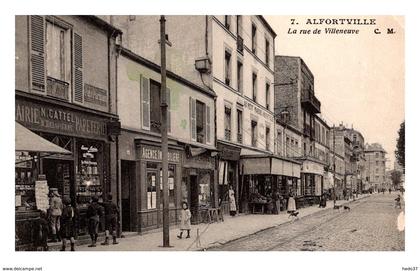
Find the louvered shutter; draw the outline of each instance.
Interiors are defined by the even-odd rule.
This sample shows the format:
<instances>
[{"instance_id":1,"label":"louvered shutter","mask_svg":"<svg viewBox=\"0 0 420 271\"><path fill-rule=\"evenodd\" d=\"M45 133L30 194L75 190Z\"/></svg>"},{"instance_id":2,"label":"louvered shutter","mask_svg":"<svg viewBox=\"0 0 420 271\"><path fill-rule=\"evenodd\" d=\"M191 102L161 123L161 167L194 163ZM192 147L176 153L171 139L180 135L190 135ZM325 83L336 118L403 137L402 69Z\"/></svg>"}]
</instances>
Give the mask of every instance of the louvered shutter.
<instances>
[{"instance_id":1,"label":"louvered shutter","mask_svg":"<svg viewBox=\"0 0 420 271\"><path fill-rule=\"evenodd\" d=\"M171 99L170 90L168 87L166 90L167 99L166 100L168 106L167 109L167 128L169 133L171 133Z\"/></svg>"},{"instance_id":2,"label":"louvered shutter","mask_svg":"<svg viewBox=\"0 0 420 271\"><path fill-rule=\"evenodd\" d=\"M209 106L206 106L205 116L206 124L206 142L209 143L211 142L211 136L210 123L210 119L211 115L210 108Z\"/></svg>"},{"instance_id":3,"label":"louvered shutter","mask_svg":"<svg viewBox=\"0 0 420 271\"><path fill-rule=\"evenodd\" d=\"M40 16L30 16L30 24L31 30L30 34L31 40L31 81L32 89L38 91L45 92L46 88L46 81L45 58L45 21L44 17Z\"/></svg>"},{"instance_id":4,"label":"louvered shutter","mask_svg":"<svg viewBox=\"0 0 420 271\"><path fill-rule=\"evenodd\" d=\"M149 79L142 76L140 77L141 93L141 100L142 124L142 128L146 130L150 130L150 90Z\"/></svg>"},{"instance_id":5,"label":"louvered shutter","mask_svg":"<svg viewBox=\"0 0 420 271\"><path fill-rule=\"evenodd\" d=\"M191 139L194 141L198 140L197 139L196 118L196 103L195 99L194 99L190 97L190 119L191 135Z\"/></svg>"},{"instance_id":6,"label":"louvered shutter","mask_svg":"<svg viewBox=\"0 0 420 271\"><path fill-rule=\"evenodd\" d=\"M83 83L83 47L82 38L79 34L75 33L73 33L73 42L74 64L74 101L79 103L83 103L84 98Z\"/></svg>"}]
</instances>

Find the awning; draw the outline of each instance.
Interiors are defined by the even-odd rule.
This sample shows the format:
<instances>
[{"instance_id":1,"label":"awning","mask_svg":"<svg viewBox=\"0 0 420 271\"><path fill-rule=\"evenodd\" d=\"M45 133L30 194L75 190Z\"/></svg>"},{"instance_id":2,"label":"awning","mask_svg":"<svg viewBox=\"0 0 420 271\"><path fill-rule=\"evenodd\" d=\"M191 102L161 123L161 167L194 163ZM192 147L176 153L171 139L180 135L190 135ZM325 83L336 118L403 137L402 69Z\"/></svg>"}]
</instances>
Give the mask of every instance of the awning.
<instances>
[{"instance_id":1,"label":"awning","mask_svg":"<svg viewBox=\"0 0 420 271\"><path fill-rule=\"evenodd\" d=\"M71 152L47 140L32 132L20 124L15 121L15 150L18 151L33 152L37 152L53 154L71 154Z\"/></svg>"},{"instance_id":2,"label":"awning","mask_svg":"<svg viewBox=\"0 0 420 271\"><path fill-rule=\"evenodd\" d=\"M259 156L241 156L241 162L243 166L243 174L248 175L266 174L273 175L279 175L299 178L301 171L301 167L299 163L295 162L275 156L269 155L265 156L261 155Z\"/></svg>"}]
</instances>

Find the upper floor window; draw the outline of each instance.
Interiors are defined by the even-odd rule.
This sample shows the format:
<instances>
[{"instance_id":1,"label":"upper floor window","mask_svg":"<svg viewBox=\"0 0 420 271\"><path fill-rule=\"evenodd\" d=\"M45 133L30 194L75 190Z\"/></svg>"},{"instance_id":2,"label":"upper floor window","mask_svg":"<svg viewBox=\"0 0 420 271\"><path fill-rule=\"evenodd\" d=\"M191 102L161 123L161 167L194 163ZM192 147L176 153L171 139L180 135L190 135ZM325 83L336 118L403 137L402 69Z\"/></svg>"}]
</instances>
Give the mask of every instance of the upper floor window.
<instances>
[{"instance_id":1,"label":"upper floor window","mask_svg":"<svg viewBox=\"0 0 420 271\"><path fill-rule=\"evenodd\" d=\"M46 26L46 46L47 52L46 56L47 64L47 76L66 82L70 81L70 72L69 74L71 64L70 49L70 39L68 30L56 24L47 21Z\"/></svg>"},{"instance_id":2,"label":"upper floor window","mask_svg":"<svg viewBox=\"0 0 420 271\"><path fill-rule=\"evenodd\" d=\"M153 80L150 80L150 102L149 100L150 106L150 130L153 132L160 133L161 131L161 100L161 87L160 83L157 82Z\"/></svg>"},{"instance_id":3,"label":"upper floor window","mask_svg":"<svg viewBox=\"0 0 420 271\"><path fill-rule=\"evenodd\" d=\"M270 43L268 39L266 39L265 42L265 61L266 65L269 65L270 57Z\"/></svg>"},{"instance_id":4,"label":"upper floor window","mask_svg":"<svg viewBox=\"0 0 420 271\"><path fill-rule=\"evenodd\" d=\"M379 153L377 151L375 154L376 159L377 158L379 158Z\"/></svg>"},{"instance_id":5,"label":"upper floor window","mask_svg":"<svg viewBox=\"0 0 420 271\"><path fill-rule=\"evenodd\" d=\"M231 53L227 50L225 50L225 83L230 86L231 84Z\"/></svg>"},{"instance_id":6,"label":"upper floor window","mask_svg":"<svg viewBox=\"0 0 420 271\"><path fill-rule=\"evenodd\" d=\"M243 91L243 66L242 62L238 61L237 64L237 90L242 93Z\"/></svg>"},{"instance_id":7,"label":"upper floor window","mask_svg":"<svg viewBox=\"0 0 420 271\"><path fill-rule=\"evenodd\" d=\"M265 133L266 139L266 150L270 150L270 128L268 127L266 127L266 135Z\"/></svg>"},{"instance_id":8,"label":"upper floor window","mask_svg":"<svg viewBox=\"0 0 420 271\"><path fill-rule=\"evenodd\" d=\"M255 103L257 100L257 75L258 74L254 73L252 75L252 98Z\"/></svg>"},{"instance_id":9,"label":"upper floor window","mask_svg":"<svg viewBox=\"0 0 420 271\"><path fill-rule=\"evenodd\" d=\"M270 83L267 82L266 85L266 109L270 110Z\"/></svg>"},{"instance_id":10,"label":"upper floor window","mask_svg":"<svg viewBox=\"0 0 420 271\"><path fill-rule=\"evenodd\" d=\"M243 123L242 116L242 110L237 109L237 131L238 129L237 136L237 141L238 143L242 143L243 139L243 126L242 121Z\"/></svg>"},{"instance_id":11,"label":"upper floor window","mask_svg":"<svg viewBox=\"0 0 420 271\"><path fill-rule=\"evenodd\" d=\"M242 17L241 15L237 15L237 36L242 37Z\"/></svg>"},{"instance_id":12,"label":"upper floor window","mask_svg":"<svg viewBox=\"0 0 420 271\"><path fill-rule=\"evenodd\" d=\"M229 107L225 107L225 140L231 141L231 109Z\"/></svg>"},{"instance_id":13,"label":"upper floor window","mask_svg":"<svg viewBox=\"0 0 420 271\"><path fill-rule=\"evenodd\" d=\"M256 54L257 46L257 29L255 24L252 24L251 36L252 40L252 53Z\"/></svg>"},{"instance_id":14,"label":"upper floor window","mask_svg":"<svg viewBox=\"0 0 420 271\"><path fill-rule=\"evenodd\" d=\"M225 21L224 22L225 27L229 30L230 30L231 22L231 16L227 15L225 15L224 18Z\"/></svg>"},{"instance_id":15,"label":"upper floor window","mask_svg":"<svg viewBox=\"0 0 420 271\"><path fill-rule=\"evenodd\" d=\"M251 122L251 143L253 147L256 147L257 145L258 132L257 129L257 122L253 120Z\"/></svg>"},{"instance_id":16,"label":"upper floor window","mask_svg":"<svg viewBox=\"0 0 420 271\"><path fill-rule=\"evenodd\" d=\"M192 140L201 143L210 143L211 139L211 129L210 121L211 117L210 107L206 105L202 102L191 97L190 98L189 104L190 112L190 116L191 138Z\"/></svg>"}]
</instances>

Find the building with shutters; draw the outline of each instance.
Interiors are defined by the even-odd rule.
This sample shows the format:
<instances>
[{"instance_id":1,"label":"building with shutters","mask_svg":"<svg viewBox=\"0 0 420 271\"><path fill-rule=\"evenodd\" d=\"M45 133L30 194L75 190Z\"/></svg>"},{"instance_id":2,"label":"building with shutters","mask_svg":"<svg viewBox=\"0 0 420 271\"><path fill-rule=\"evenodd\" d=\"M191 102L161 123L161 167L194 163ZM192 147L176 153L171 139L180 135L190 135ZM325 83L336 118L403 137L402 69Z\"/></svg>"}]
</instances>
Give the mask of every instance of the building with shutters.
<instances>
[{"instance_id":1,"label":"building with shutters","mask_svg":"<svg viewBox=\"0 0 420 271\"><path fill-rule=\"evenodd\" d=\"M211 179L210 192L212 207L222 208L225 213L229 213L228 194L229 185L234 189L237 209L241 212L247 212L250 194L261 193L268 194L275 191L277 184L272 175L282 174L285 167L290 175L298 175L299 164L293 163L283 166L283 161L278 162L278 166L271 166L270 162L274 159L275 132L273 93L274 71L274 39L276 35L263 16L166 16L166 33L171 46L167 46L167 67L169 71L197 86L215 94L215 117L211 119L214 143L217 150L215 165L215 178ZM123 30L122 47L156 65L160 65L160 50L157 43L159 36L159 16L104 16L110 23ZM193 208L201 204L190 196L203 187L197 173L183 166L182 185L188 187L188 198ZM212 153L213 144L201 144L195 130L194 115L186 124L190 132L187 144L194 148L203 148ZM262 164L264 171L259 170Z\"/></svg>"},{"instance_id":2,"label":"building with shutters","mask_svg":"<svg viewBox=\"0 0 420 271\"><path fill-rule=\"evenodd\" d=\"M16 209L17 247L27 241L31 223L40 214L36 211L38 197L34 198L35 180L46 179L49 188L57 188L61 196L69 196L74 204L79 206L81 213L80 235L86 232L85 213L87 204L93 195L100 196L111 192L117 200L116 136L119 132L116 98L116 67L117 53L115 45L122 32L98 17L92 16L15 16L15 39L16 49L15 72L16 76L15 83L15 120L39 136L71 152L71 155L31 153L23 151L15 156L24 156L33 157L28 167L20 165L16 167Z\"/></svg>"}]
</instances>

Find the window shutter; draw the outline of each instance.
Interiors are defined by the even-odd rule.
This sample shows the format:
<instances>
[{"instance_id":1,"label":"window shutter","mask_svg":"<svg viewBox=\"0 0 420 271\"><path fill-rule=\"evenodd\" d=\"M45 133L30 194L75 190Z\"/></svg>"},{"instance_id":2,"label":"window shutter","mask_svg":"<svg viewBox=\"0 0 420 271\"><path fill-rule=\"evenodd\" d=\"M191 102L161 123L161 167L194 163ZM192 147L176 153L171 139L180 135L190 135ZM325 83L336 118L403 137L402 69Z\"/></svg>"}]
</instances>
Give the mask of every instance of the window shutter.
<instances>
[{"instance_id":1,"label":"window shutter","mask_svg":"<svg viewBox=\"0 0 420 271\"><path fill-rule=\"evenodd\" d=\"M167 127L168 133L171 133L171 99L170 90L168 87L166 90L166 94L167 98L166 101L168 106L167 109Z\"/></svg>"},{"instance_id":2,"label":"window shutter","mask_svg":"<svg viewBox=\"0 0 420 271\"><path fill-rule=\"evenodd\" d=\"M206 106L205 118L206 120L206 142L208 143L212 142L211 141L210 119L211 114L210 113L210 107L208 106Z\"/></svg>"},{"instance_id":3,"label":"window shutter","mask_svg":"<svg viewBox=\"0 0 420 271\"><path fill-rule=\"evenodd\" d=\"M84 98L83 83L83 47L82 38L79 34L75 33L73 33L73 42L74 64L74 101L79 103L83 103Z\"/></svg>"},{"instance_id":4,"label":"window shutter","mask_svg":"<svg viewBox=\"0 0 420 271\"><path fill-rule=\"evenodd\" d=\"M194 141L198 140L197 139L196 122L196 103L195 99L194 99L190 97L190 119L191 135L191 139Z\"/></svg>"},{"instance_id":5,"label":"window shutter","mask_svg":"<svg viewBox=\"0 0 420 271\"><path fill-rule=\"evenodd\" d=\"M44 17L40 16L30 16L30 24L31 30L30 34L31 42L31 81L32 89L38 91L45 92L46 88L45 51L45 22Z\"/></svg>"},{"instance_id":6,"label":"window shutter","mask_svg":"<svg viewBox=\"0 0 420 271\"><path fill-rule=\"evenodd\" d=\"M142 128L146 130L150 130L150 90L149 79L141 76L140 78L141 92L141 101L142 107L141 105L142 111Z\"/></svg>"}]
</instances>

